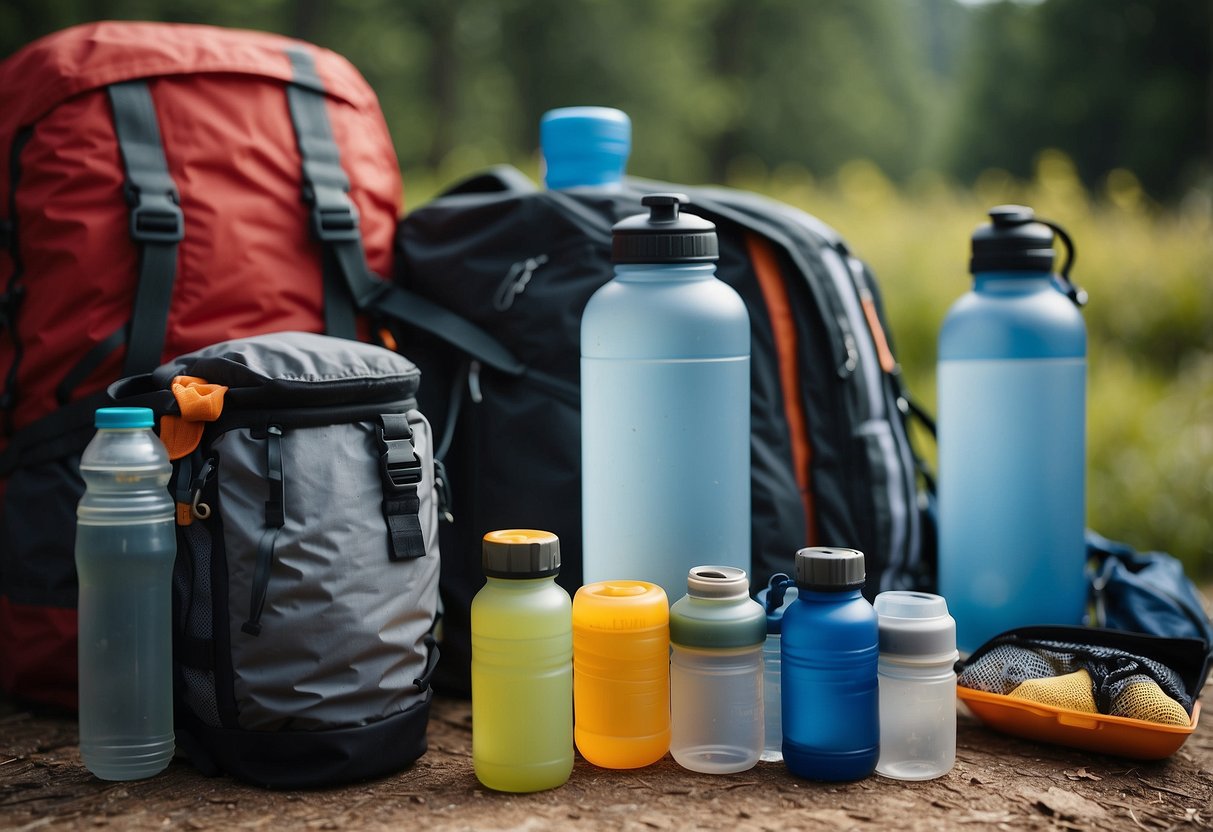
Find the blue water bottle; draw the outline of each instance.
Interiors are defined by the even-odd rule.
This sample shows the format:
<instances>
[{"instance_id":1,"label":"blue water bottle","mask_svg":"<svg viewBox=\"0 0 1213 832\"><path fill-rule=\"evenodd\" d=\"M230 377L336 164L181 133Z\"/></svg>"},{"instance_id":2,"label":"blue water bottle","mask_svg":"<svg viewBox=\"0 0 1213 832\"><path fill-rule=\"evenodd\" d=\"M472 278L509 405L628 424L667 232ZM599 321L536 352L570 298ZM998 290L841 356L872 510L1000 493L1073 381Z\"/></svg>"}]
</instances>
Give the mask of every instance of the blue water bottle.
<instances>
[{"instance_id":1,"label":"blue water bottle","mask_svg":"<svg viewBox=\"0 0 1213 832\"><path fill-rule=\"evenodd\" d=\"M958 647L966 655L994 635L1019 625L1080 624L1086 597L1084 527L1086 332L1080 308L1086 297L1067 280L1074 253L1068 236L1058 226L1036 218L1030 208L1010 205L990 209L991 222L976 229L972 239L973 289L954 304L943 322L938 349L939 587L956 622ZM1070 252L1060 275L1053 275L1055 231Z\"/></svg>"},{"instance_id":2,"label":"blue water bottle","mask_svg":"<svg viewBox=\"0 0 1213 832\"><path fill-rule=\"evenodd\" d=\"M174 753L172 670L171 581L176 549L175 508L167 489L172 470L164 445L152 431L153 412L146 408L99 408L94 416L97 432L81 456L80 471L86 487L78 506L74 556L79 580L78 614L79 646L79 739L82 761L88 770L103 780L131 780L149 777L166 768Z\"/></svg>"},{"instance_id":3,"label":"blue water bottle","mask_svg":"<svg viewBox=\"0 0 1213 832\"><path fill-rule=\"evenodd\" d=\"M856 550L818 547L798 550L795 560L795 578L799 595L782 616L782 689L783 757L789 772L802 778L824 781L853 781L872 774L879 759L879 715L878 676L879 634L877 613L861 593L865 577L864 554Z\"/></svg>"},{"instance_id":4,"label":"blue water bottle","mask_svg":"<svg viewBox=\"0 0 1213 832\"><path fill-rule=\"evenodd\" d=\"M711 221L679 211L688 198L679 194L650 194L641 201L650 212L620 221L613 228L614 277L593 294L584 311L581 326L582 481L584 582L588 583L625 578L658 583L670 599L683 596L689 569L706 562L747 570L750 564L750 332L747 308L737 292L714 276L719 244Z\"/></svg>"},{"instance_id":5,"label":"blue water bottle","mask_svg":"<svg viewBox=\"0 0 1213 832\"><path fill-rule=\"evenodd\" d=\"M618 189L621 184L631 145L631 125L629 117L620 110L604 107L580 106L550 110L543 115L540 122L540 142L544 184L550 189L563 189L586 186L593 186Z\"/></svg>"}]
</instances>

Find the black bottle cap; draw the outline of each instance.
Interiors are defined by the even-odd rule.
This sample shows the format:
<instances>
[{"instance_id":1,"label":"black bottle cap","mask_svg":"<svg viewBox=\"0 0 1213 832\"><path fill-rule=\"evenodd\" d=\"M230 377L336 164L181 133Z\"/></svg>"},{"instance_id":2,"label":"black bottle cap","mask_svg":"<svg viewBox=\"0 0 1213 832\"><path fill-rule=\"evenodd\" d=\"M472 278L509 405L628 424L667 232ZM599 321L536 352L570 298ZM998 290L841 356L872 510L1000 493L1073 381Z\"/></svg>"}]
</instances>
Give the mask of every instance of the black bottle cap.
<instances>
[{"instance_id":1,"label":"black bottle cap","mask_svg":"<svg viewBox=\"0 0 1213 832\"><path fill-rule=\"evenodd\" d=\"M988 210L991 222L978 227L972 235L972 258L970 262L970 272L1011 271L1052 272L1054 263L1054 229L1036 219L1032 208L1016 205L1001 205Z\"/></svg>"},{"instance_id":2,"label":"black bottle cap","mask_svg":"<svg viewBox=\"0 0 1213 832\"><path fill-rule=\"evenodd\" d=\"M799 588L814 591L830 592L862 588L866 578L864 553L854 549L827 547L807 547L797 551L795 557L795 581Z\"/></svg>"},{"instance_id":3,"label":"black bottle cap","mask_svg":"<svg viewBox=\"0 0 1213 832\"><path fill-rule=\"evenodd\" d=\"M618 264L681 263L714 262L720 257L714 223L692 214L681 214L680 207L689 201L685 195L669 193L645 195L641 201L651 212L626 218L613 226L612 262Z\"/></svg>"}]
</instances>

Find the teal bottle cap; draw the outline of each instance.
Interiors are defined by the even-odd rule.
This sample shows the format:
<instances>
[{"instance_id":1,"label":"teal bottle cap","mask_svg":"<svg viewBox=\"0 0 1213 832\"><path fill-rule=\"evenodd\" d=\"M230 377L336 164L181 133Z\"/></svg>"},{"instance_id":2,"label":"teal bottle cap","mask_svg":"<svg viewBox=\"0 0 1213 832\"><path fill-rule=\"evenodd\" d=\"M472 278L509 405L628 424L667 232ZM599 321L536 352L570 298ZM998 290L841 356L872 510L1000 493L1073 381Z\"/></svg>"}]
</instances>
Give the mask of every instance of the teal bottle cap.
<instances>
[{"instance_id":1,"label":"teal bottle cap","mask_svg":"<svg viewBox=\"0 0 1213 832\"><path fill-rule=\"evenodd\" d=\"M127 429L150 428L154 425L153 410L143 407L111 407L98 409L95 414L95 428L100 429Z\"/></svg>"}]
</instances>

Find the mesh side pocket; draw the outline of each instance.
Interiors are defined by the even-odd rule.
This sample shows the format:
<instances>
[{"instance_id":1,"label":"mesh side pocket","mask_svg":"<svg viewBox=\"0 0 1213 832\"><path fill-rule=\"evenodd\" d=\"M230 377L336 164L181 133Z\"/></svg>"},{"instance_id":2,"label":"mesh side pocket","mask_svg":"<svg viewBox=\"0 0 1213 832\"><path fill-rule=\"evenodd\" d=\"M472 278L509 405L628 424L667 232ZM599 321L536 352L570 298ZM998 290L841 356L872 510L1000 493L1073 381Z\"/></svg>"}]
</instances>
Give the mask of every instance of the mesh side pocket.
<instances>
[{"instance_id":1,"label":"mesh side pocket","mask_svg":"<svg viewBox=\"0 0 1213 832\"><path fill-rule=\"evenodd\" d=\"M184 633L191 638L211 641L214 637L211 576L212 542L210 531L201 523L195 522L183 528L192 563L191 586L181 596L183 603ZM184 665L182 671L185 687L183 698L187 706L207 725L213 727L221 727L218 707L214 672Z\"/></svg>"},{"instance_id":2,"label":"mesh side pocket","mask_svg":"<svg viewBox=\"0 0 1213 832\"><path fill-rule=\"evenodd\" d=\"M973 689L997 694L1006 695L1028 680L1053 677L1058 672L1046 658L1036 651L1010 644L993 647L978 660L965 667L957 680L960 685Z\"/></svg>"}]
</instances>

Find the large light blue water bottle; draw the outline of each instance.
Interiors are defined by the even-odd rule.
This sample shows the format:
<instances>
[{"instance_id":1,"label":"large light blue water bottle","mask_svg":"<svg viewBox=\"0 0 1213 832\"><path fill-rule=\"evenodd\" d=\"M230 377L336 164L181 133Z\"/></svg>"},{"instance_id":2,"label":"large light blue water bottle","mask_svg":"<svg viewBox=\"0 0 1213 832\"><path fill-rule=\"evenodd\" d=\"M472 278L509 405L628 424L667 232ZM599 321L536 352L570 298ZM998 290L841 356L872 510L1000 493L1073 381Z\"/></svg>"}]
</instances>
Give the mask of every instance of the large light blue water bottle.
<instances>
[{"instance_id":1,"label":"large light blue water bottle","mask_svg":"<svg viewBox=\"0 0 1213 832\"><path fill-rule=\"evenodd\" d=\"M687 197L677 194L651 194L641 200L651 213L622 220L613 229L615 276L592 296L584 311L581 328L582 481L584 582L620 579L644 580L660 585L671 599L684 595L688 570L705 562L748 570L750 559L750 349L748 312L738 293L714 276L719 247L712 222L679 212Z\"/></svg>"},{"instance_id":2,"label":"large light blue water bottle","mask_svg":"<svg viewBox=\"0 0 1213 832\"><path fill-rule=\"evenodd\" d=\"M812 780L847 781L862 779L874 772L879 756L879 712L878 679L879 633L877 613L861 593L865 578L864 555L856 550L817 547L798 550L795 560L795 578L799 594L783 615L781 648L783 748L784 763L792 774Z\"/></svg>"},{"instance_id":3,"label":"large light blue water bottle","mask_svg":"<svg viewBox=\"0 0 1213 832\"><path fill-rule=\"evenodd\" d=\"M978 227L972 238L973 289L951 306L939 338L938 391L939 501L939 587L956 622L958 648L968 654L993 635L1021 625L1081 623L1086 594L1084 527L1086 329L1079 307L1085 298L1067 279L1074 252L1067 235L1058 227L1037 219L1029 207L1001 206L990 210L991 223ZM1060 276L1054 275L1054 230L1071 251Z\"/></svg>"},{"instance_id":4,"label":"large light blue water bottle","mask_svg":"<svg viewBox=\"0 0 1213 832\"><path fill-rule=\"evenodd\" d=\"M550 110L543 115L540 122L540 145L543 164L543 180L548 189L563 189L586 186L620 188L631 145L631 123L627 115L620 110L604 107L580 106Z\"/></svg>"},{"instance_id":5,"label":"large light blue water bottle","mask_svg":"<svg viewBox=\"0 0 1213 832\"><path fill-rule=\"evenodd\" d=\"M176 549L174 505L166 489L172 471L164 446L151 430L153 413L145 408L102 408L95 415L96 434L82 455L80 470L87 489L78 505L75 556L79 585L79 737L82 760L90 772L105 780L130 780L153 776L167 766L174 752L171 653L171 578Z\"/></svg>"}]
</instances>

